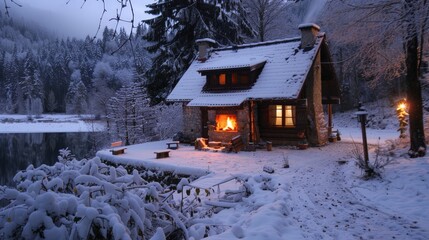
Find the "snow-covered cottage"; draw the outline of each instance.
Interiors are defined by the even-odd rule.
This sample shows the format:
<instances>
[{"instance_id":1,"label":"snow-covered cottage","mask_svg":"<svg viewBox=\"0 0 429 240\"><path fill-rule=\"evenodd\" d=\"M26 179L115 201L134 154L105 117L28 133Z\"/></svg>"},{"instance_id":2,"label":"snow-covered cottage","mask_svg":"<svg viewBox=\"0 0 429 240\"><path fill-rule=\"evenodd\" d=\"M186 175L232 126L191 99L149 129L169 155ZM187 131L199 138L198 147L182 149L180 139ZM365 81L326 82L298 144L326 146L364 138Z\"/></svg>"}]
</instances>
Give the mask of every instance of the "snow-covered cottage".
<instances>
[{"instance_id":1,"label":"snow-covered cottage","mask_svg":"<svg viewBox=\"0 0 429 240\"><path fill-rule=\"evenodd\" d=\"M306 139L310 145L322 145L326 143L332 127L332 104L340 104L340 90L325 35L316 24L300 24L301 37L265 42L220 48L215 48L216 42L210 39L203 39L197 40L199 51L197 58L192 63L168 97L167 101L183 103L184 119L184 135L189 139L204 137L212 141L227 142L237 135L241 135L244 143L266 141L270 141L274 144L294 145ZM326 110L328 117L324 114Z\"/></svg>"}]
</instances>

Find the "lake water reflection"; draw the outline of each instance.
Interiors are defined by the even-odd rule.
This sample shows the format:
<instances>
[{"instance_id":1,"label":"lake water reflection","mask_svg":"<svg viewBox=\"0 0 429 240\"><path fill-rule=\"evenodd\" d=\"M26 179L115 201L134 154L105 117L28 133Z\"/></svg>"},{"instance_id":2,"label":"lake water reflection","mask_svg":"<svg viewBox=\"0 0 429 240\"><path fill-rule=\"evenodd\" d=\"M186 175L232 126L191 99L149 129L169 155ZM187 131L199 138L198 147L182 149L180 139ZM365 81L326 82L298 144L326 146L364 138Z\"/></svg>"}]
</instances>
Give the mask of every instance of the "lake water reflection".
<instances>
[{"instance_id":1,"label":"lake water reflection","mask_svg":"<svg viewBox=\"0 0 429 240\"><path fill-rule=\"evenodd\" d=\"M59 154L59 150L68 147L71 152L78 159L93 157L97 146L93 143L96 143L95 139L100 139L100 133L94 133L81 132L77 133L26 133L0 134L0 185L4 185L13 186L14 184L12 179L19 170L25 170L28 165L32 164L37 167L43 164L52 165L57 161L57 157Z\"/></svg>"}]
</instances>

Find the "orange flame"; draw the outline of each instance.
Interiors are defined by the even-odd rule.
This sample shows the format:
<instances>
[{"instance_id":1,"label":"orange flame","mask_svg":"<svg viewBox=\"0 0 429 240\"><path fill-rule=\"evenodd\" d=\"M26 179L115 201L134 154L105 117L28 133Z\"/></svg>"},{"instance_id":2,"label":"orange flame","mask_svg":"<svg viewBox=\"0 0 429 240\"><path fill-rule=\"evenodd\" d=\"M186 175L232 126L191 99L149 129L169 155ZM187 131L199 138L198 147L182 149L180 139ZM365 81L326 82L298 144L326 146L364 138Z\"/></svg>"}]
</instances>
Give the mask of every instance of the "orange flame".
<instances>
[{"instance_id":1,"label":"orange flame","mask_svg":"<svg viewBox=\"0 0 429 240\"><path fill-rule=\"evenodd\" d=\"M237 122L236 117L235 115L225 114L220 114L216 115L216 131L237 131Z\"/></svg>"},{"instance_id":2,"label":"orange flame","mask_svg":"<svg viewBox=\"0 0 429 240\"><path fill-rule=\"evenodd\" d=\"M222 130L226 131L230 130L228 131L232 131L235 130L236 122L230 119L232 118L228 117L227 118L226 125L223 129L222 127Z\"/></svg>"}]
</instances>

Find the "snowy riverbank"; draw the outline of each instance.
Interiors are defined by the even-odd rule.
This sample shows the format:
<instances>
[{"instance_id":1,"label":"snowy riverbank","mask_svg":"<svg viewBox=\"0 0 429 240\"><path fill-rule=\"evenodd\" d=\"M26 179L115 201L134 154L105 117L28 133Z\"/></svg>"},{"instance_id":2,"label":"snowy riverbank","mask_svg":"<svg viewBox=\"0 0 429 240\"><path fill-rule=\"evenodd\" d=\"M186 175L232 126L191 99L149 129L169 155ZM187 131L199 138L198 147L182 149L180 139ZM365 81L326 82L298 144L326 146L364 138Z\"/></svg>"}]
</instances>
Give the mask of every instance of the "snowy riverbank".
<instances>
[{"instance_id":1,"label":"snowy riverbank","mask_svg":"<svg viewBox=\"0 0 429 240\"><path fill-rule=\"evenodd\" d=\"M105 124L99 120L94 120L93 115L83 115L79 116L77 115L55 114L42 114L40 117L29 119L27 115L0 115L0 133L46 133L69 132L100 132L105 130Z\"/></svg>"}]
</instances>

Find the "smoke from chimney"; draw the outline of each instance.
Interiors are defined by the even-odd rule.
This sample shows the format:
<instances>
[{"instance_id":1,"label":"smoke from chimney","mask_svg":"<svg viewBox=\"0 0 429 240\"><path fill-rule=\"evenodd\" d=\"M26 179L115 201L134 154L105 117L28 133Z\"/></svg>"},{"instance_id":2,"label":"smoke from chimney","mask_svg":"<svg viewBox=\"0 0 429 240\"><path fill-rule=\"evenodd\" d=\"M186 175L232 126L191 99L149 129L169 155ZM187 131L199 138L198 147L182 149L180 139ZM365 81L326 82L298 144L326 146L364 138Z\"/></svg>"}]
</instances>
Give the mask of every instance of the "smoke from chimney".
<instances>
[{"instance_id":1,"label":"smoke from chimney","mask_svg":"<svg viewBox=\"0 0 429 240\"><path fill-rule=\"evenodd\" d=\"M302 22L306 23L311 22L316 22L318 19L327 1L328 0L318 0L314 1L311 1L311 2L308 8L305 16Z\"/></svg>"}]
</instances>

